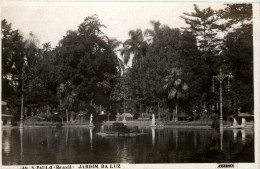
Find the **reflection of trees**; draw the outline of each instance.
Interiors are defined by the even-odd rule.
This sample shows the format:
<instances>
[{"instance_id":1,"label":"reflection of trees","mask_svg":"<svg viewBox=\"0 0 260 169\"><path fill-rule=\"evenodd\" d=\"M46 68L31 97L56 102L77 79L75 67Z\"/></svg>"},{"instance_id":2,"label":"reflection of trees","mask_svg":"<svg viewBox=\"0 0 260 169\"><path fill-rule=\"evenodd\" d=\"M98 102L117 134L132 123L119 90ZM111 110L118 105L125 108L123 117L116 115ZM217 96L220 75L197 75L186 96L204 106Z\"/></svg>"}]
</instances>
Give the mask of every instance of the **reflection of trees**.
<instances>
[{"instance_id":1,"label":"reflection of trees","mask_svg":"<svg viewBox=\"0 0 260 169\"><path fill-rule=\"evenodd\" d=\"M3 153L7 154L8 155L10 153L11 149L10 138L11 140L11 131L13 131L9 129L7 130L3 130L2 139L2 149Z\"/></svg>"},{"instance_id":2,"label":"reflection of trees","mask_svg":"<svg viewBox=\"0 0 260 169\"><path fill-rule=\"evenodd\" d=\"M52 128L25 128L20 136L20 130L13 130L9 132L3 130L3 148L2 152L3 156L3 164L14 163L32 164L75 163L101 163L120 162L137 163L188 162L227 162L231 160L235 163L244 152L247 154L240 158L247 156L249 162L253 155L254 147L253 142L254 138L254 134L252 130L243 130L245 139L242 145L242 130L239 130L236 141L234 141L233 134L233 130L225 130L223 134L223 150L220 159L216 156L208 156L207 151L219 154L220 148L220 135L219 130L205 130L183 129L161 129L157 128L153 131L150 127L146 128L142 128L147 135L135 137L105 137L95 136L98 127L93 129L92 134L92 151L91 148L91 133L89 128L64 128L60 129ZM11 145L5 149L8 141ZM21 147L23 156L21 156ZM23 143L22 147L19 145ZM21 141L21 136L23 136ZM8 149L10 149L8 154Z\"/></svg>"}]
</instances>

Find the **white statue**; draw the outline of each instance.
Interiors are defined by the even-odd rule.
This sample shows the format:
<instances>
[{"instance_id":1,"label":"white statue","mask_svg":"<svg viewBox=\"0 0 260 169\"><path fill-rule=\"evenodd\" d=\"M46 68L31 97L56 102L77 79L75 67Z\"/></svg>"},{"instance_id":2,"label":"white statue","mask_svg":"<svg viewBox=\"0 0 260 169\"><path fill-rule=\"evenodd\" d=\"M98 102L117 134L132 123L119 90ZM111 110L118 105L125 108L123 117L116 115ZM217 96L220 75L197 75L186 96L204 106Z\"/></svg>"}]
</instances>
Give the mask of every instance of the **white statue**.
<instances>
[{"instance_id":1,"label":"white statue","mask_svg":"<svg viewBox=\"0 0 260 169\"><path fill-rule=\"evenodd\" d=\"M126 123L126 119L124 115L122 122L123 120L123 123Z\"/></svg>"},{"instance_id":2,"label":"white statue","mask_svg":"<svg viewBox=\"0 0 260 169\"><path fill-rule=\"evenodd\" d=\"M119 118L120 114L118 112L116 116L116 121L119 121Z\"/></svg>"},{"instance_id":3,"label":"white statue","mask_svg":"<svg viewBox=\"0 0 260 169\"><path fill-rule=\"evenodd\" d=\"M233 126L237 126L238 124L236 118L233 118Z\"/></svg>"},{"instance_id":4,"label":"white statue","mask_svg":"<svg viewBox=\"0 0 260 169\"><path fill-rule=\"evenodd\" d=\"M243 116L241 126L244 127L246 127L246 120Z\"/></svg>"},{"instance_id":5,"label":"white statue","mask_svg":"<svg viewBox=\"0 0 260 169\"><path fill-rule=\"evenodd\" d=\"M93 115L91 113L90 118L90 124L92 124Z\"/></svg>"},{"instance_id":6,"label":"white statue","mask_svg":"<svg viewBox=\"0 0 260 169\"><path fill-rule=\"evenodd\" d=\"M152 121L151 126L155 126L155 116L156 115L152 114Z\"/></svg>"}]
</instances>

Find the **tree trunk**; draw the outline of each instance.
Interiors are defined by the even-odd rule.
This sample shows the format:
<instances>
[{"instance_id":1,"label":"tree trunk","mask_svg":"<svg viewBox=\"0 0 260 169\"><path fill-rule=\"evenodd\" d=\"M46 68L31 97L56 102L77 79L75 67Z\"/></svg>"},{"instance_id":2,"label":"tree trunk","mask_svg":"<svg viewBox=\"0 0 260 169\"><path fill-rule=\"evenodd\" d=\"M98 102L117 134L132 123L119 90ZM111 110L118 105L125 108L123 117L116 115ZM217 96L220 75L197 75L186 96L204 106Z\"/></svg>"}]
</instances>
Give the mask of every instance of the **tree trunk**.
<instances>
[{"instance_id":1,"label":"tree trunk","mask_svg":"<svg viewBox=\"0 0 260 169\"><path fill-rule=\"evenodd\" d=\"M158 104L158 120L160 120L160 110L159 101Z\"/></svg>"},{"instance_id":2,"label":"tree trunk","mask_svg":"<svg viewBox=\"0 0 260 169\"><path fill-rule=\"evenodd\" d=\"M69 112L68 114L68 109L66 109L66 120L68 124L69 120L69 114L68 116Z\"/></svg>"},{"instance_id":3,"label":"tree trunk","mask_svg":"<svg viewBox=\"0 0 260 169\"><path fill-rule=\"evenodd\" d=\"M176 102L176 108L175 106L176 110L176 117L175 121L178 121L178 106Z\"/></svg>"},{"instance_id":4,"label":"tree trunk","mask_svg":"<svg viewBox=\"0 0 260 169\"><path fill-rule=\"evenodd\" d=\"M168 108L167 115L167 121L170 121L170 112Z\"/></svg>"},{"instance_id":5,"label":"tree trunk","mask_svg":"<svg viewBox=\"0 0 260 169\"><path fill-rule=\"evenodd\" d=\"M73 122L74 118L73 120L74 113L72 111L70 114L70 122Z\"/></svg>"}]
</instances>

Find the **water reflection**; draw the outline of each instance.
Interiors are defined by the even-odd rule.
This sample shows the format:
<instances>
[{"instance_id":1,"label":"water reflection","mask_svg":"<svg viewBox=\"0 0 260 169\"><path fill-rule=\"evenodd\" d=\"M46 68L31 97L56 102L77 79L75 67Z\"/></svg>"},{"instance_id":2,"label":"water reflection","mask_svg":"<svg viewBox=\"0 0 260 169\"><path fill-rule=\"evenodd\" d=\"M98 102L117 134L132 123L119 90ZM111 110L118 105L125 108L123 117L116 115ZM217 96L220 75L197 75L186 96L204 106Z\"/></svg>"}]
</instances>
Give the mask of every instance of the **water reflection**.
<instances>
[{"instance_id":1,"label":"water reflection","mask_svg":"<svg viewBox=\"0 0 260 169\"><path fill-rule=\"evenodd\" d=\"M194 138L193 136L194 142L194 146L197 147L197 138L196 131L193 131L193 134Z\"/></svg>"},{"instance_id":2,"label":"water reflection","mask_svg":"<svg viewBox=\"0 0 260 169\"><path fill-rule=\"evenodd\" d=\"M68 145L69 133L69 128L68 128L64 131L66 131L66 145Z\"/></svg>"},{"instance_id":3,"label":"water reflection","mask_svg":"<svg viewBox=\"0 0 260 169\"><path fill-rule=\"evenodd\" d=\"M3 131L3 136L2 145L3 143L2 148L4 153L9 154L11 150L10 138L11 136L11 130L7 130Z\"/></svg>"},{"instance_id":4,"label":"water reflection","mask_svg":"<svg viewBox=\"0 0 260 169\"><path fill-rule=\"evenodd\" d=\"M234 135L233 139L234 137L234 141L235 143L237 139L237 135L239 131L238 129L233 129L233 137Z\"/></svg>"},{"instance_id":5,"label":"water reflection","mask_svg":"<svg viewBox=\"0 0 260 169\"><path fill-rule=\"evenodd\" d=\"M245 144L246 142L246 133L245 129L243 129L241 130L242 138L242 144Z\"/></svg>"},{"instance_id":6,"label":"water reflection","mask_svg":"<svg viewBox=\"0 0 260 169\"><path fill-rule=\"evenodd\" d=\"M18 129L20 130L20 160L22 164L23 158L23 129L22 128Z\"/></svg>"},{"instance_id":7,"label":"water reflection","mask_svg":"<svg viewBox=\"0 0 260 169\"><path fill-rule=\"evenodd\" d=\"M127 163L128 162L127 159L128 155L126 145L124 141L123 143L123 147L120 154L120 163Z\"/></svg>"},{"instance_id":8,"label":"water reflection","mask_svg":"<svg viewBox=\"0 0 260 169\"><path fill-rule=\"evenodd\" d=\"M220 149L222 152L223 148L223 132L224 132L222 127L221 129L220 127Z\"/></svg>"},{"instance_id":9,"label":"water reflection","mask_svg":"<svg viewBox=\"0 0 260 169\"><path fill-rule=\"evenodd\" d=\"M175 139L176 146L176 150L178 147L178 130L176 130L175 133L175 137L176 141Z\"/></svg>"},{"instance_id":10,"label":"water reflection","mask_svg":"<svg viewBox=\"0 0 260 169\"><path fill-rule=\"evenodd\" d=\"M152 133L152 144L154 147L155 141L155 127L151 127Z\"/></svg>"},{"instance_id":11,"label":"water reflection","mask_svg":"<svg viewBox=\"0 0 260 169\"><path fill-rule=\"evenodd\" d=\"M3 165L26 164L49 164L60 163L62 164L75 163L79 164L84 163L164 163L219 162L249 162L254 160L254 144L250 144L254 141L254 135L253 130L226 130L222 131L218 130L178 129L166 129L146 127L131 127L131 130L148 133L146 135L134 137L102 137L95 134L103 128L97 126L94 128L64 128L60 129L52 128L26 128L23 130L16 129L10 130L3 130L2 141ZM248 150L250 153L241 153L241 150ZM238 156L242 158L232 158ZM105 130L107 126L103 126ZM247 159L246 161L242 160Z\"/></svg>"},{"instance_id":12,"label":"water reflection","mask_svg":"<svg viewBox=\"0 0 260 169\"><path fill-rule=\"evenodd\" d=\"M93 128L94 127L90 127L89 129L90 135L90 147L91 151L93 147L92 143L93 137L93 132L92 134Z\"/></svg>"}]
</instances>

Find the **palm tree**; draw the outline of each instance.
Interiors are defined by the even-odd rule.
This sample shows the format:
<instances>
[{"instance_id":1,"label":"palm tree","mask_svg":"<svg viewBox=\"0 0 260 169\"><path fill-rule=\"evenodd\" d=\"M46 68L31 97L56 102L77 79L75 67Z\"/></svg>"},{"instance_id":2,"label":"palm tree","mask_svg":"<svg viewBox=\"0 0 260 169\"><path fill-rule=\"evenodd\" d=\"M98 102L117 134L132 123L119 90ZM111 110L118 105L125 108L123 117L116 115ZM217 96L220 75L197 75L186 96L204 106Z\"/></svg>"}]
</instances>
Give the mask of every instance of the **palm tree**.
<instances>
[{"instance_id":1,"label":"palm tree","mask_svg":"<svg viewBox=\"0 0 260 169\"><path fill-rule=\"evenodd\" d=\"M115 49L117 48L123 43L114 38L109 38L106 36L105 35L106 41L107 43L110 48L116 53L118 50ZM119 69L120 67L120 72L121 76L122 76L125 70L125 68L126 64L125 66L123 62L117 55L116 58L118 63Z\"/></svg>"},{"instance_id":2,"label":"palm tree","mask_svg":"<svg viewBox=\"0 0 260 169\"><path fill-rule=\"evenodd\" d=\"M178 100L184 96L184 91L188 90L188 85L181 79L182 71L182 70L177 68L173 68L170 73L170 74L166 76L165 80L166 84L163 87L164 89L168 91L168 99L175 100L175 109L177 118L174 120L177 121L178 119Z\"/></svg>"},{"instance_id":3,"label":"palm tree","mask_svg":"<svg viewBox=\"0 0 260 169\"><path fill-rule=\"evenodd\" d=\"M51 47L50 42L46 42L48 43L45 43L41 46L43 46L43 51L50 51L51 49Z\"/></svg>"},{"instance_id":4,"label":"palm tree","mask_svg":"<svg viewBox=\"0 0 260 169\"><path fill-rule=\"evenodd\" d=\"M69 81L64 84L65 83L61 83L59 87L58 92L60 96L60 105L64 110L65 108L66 118L67 124L69 121L69 114L72 115L68 112L71 111L74 109L76 96L75 92L73 91L73 87L70 81Z\"/></svg>"},{"instance_id":5,"label":"palm tree","mask_svg":"<svg viewBox=\"0 0 260 169\"><path fill-rule=\"evenodd\" d=\"M159 21L150 21L151 25L152 23L153 29L154 30L150 29L146 29L144 35L148 37L150 37L152 38L148 40L151 41L151 40L154 41L157 37L159 33L161 24L160 23Z\"/></svg>"},{"instance_id":6,"label":"palm tree","mask_svg":"<svg viewBox=\"0 0 260 169\"><path fill-rule=\"evenodd\" d=\"M122 55L124 60L124 64L126 64L127 65L130 59L131 54L133 55L133 59L132 64L136 64L139 60L143 58L146 52L147 47L147 43L144 41L144 37L141 29L137 29L136 31L133 30L129 31L129 33L130 39L126 40L123 44L123 48L121 51L121 55Z\"/></svg>"}]
</instances>

